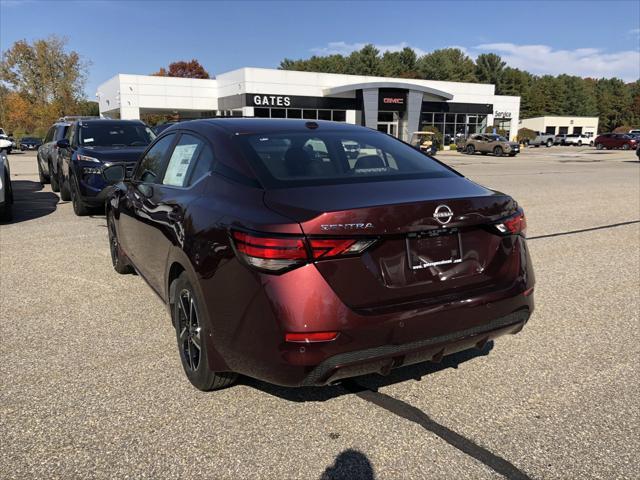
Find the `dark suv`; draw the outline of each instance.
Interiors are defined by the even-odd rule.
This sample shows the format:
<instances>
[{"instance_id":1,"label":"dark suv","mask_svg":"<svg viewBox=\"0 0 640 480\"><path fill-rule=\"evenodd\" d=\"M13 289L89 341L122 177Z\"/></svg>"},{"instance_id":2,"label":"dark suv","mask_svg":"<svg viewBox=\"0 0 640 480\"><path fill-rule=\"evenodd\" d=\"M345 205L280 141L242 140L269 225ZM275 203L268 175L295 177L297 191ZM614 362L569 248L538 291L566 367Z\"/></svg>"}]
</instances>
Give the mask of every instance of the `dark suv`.
<instances>
[{"instance_id":1,"label":"dark suv","mask_svg":"<svg viewBox=\"0 0 640 480\"><path fill-rule=\"evenodd\" d=\"M60 193L63 200L72 200L74 210L77 215L87 215L91 207L103 207L109 188L102 175L103 168L115 164L122 164L129 175L132 171L135 163L155 136L149 127L140 120L122 120L92 119L73 122L65 137L57 142L60 154Z\"/></svg>"},{"instance_id":2,"label":"dark suv","mask_svg":"<svg viewBox=\"0 0 640 480\"><path fill-rule=\"evenodd\" d=\"M42 144L38 149L37 154L37 159L39 179L42 184L51 183L51 187L54 192L59 192L59 175L58 168L59 162L57 142L65 137L70 124L67 120L61 119L52 125L48 131Z\"/></svg>"},{"instance_id":3,"label":"dark suv","mask_svg":"<svg viewBox=\"0 0 640 480\"><path fill-rule=\"evenodd\" d=\"M425 361L438 361L447 354L483 345L498 336L521 331L533 311L534 276L525 237L526 224L523 211L511 196L479 186L450 168L389 135L359 126L321 121L228 118L185 122L169 128L150 146L137 165L132 178L125 180L124 166L106 167L103 175L116 186L107 204L107 223L113 266L121 274L135 269L169 307L176 332L179 353L186 376L198 389L209 390L231 384L239 373L282 385L323 385L344 378ZM352 144L360 146L354 159Z\"/></svg>"}]
</instances>

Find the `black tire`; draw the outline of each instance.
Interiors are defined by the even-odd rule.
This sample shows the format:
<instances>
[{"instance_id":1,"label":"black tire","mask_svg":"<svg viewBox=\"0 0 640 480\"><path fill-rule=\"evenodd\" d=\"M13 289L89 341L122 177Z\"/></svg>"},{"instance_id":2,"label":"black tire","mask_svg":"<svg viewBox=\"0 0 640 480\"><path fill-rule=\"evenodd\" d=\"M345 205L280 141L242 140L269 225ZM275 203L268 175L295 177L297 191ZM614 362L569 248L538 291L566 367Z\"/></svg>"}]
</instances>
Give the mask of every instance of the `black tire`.
<instances>
[{"instance_id":1,"label":"black tire","mask_svg":"<svg viewBox=\"0 0 640 480\"><path fill-rule=\"evenodd\" d=\"M48 183L48 181L42 170L42 168L39 161L37 163L38 167L38 171L39 181L43 186Z\"/></svg>"},{"instance_id":2,"label":"black tire","mask_svg":"<svg viewBox=\"0 0 640 480\"><path fill-rule=\"evenodd\" d=\"M475 153L475 149L474 145L467 145L465 150L467 154L472 155Z\"/></svg>"},{"instance_id":3,"label":"black tire","mask_svg":"<svg viewBox=\"0 0 640 480\"><path fill-rule=\"evenodd\" d=\"M78 216L85 216L90 213L89 209L83 201L80 196L79 190L75 176L71 176L69 179L70 186L71 200L73 205L74 213Z\"/></svg>"},{"instance_id":4,"label":"black tire","mask_svg":"<svg viewBox=\"0 0 640 480\"><path fill-rule=\"evenodd\" d=\"M626 144L623 144L622 149L624 150L628 150L630 149L630 145L628 143L624 143Z\"/></svg>"},{"instance_id":5,"label":"black tire","mask_svg":"<svg viewBox=\"0 0 640 480\"><path fill-rule=\"evenodd\" d=\"M547 148L549 148L553 146L553 140L547 140L546 145Z\"/></svg>"},{"instance_id":6,"label":"black tire","mask_svg":"<svg viewBox=\"0 0 640 480\"><path fill-rule=\"evenodd\" d=\"M503 154L503 148L499 146L496 146L493 150L493 154L496 156L501 157Z\"/></svg>"},{"instance_id":7,"label":"black tire","mask_svg":"<svg viewBox=\"0 0 640 480\"><path fill-rule=\"evenodd\" d=\"M5 188L5 201L4 205L0 209L0 220L4 222L8 222L12 220L13 216L13 211L12 209L14 200L13 195L12 185L9 177L5 174L4 184Z\"/></svg>"},{"instance_id":8,"label":"black tire","mask_svg":"<svg viewBox=\"0 0 640 480\"><path fill-rule=\"evenodd\" d=\"M71 194L69 185L69 181L65 181L61 168L59 168L58 173L57 179L59 186L60 197L62 201L67 201L71 200Z\"/></svg>"},{"instance_id":9,"label":"black tire","mask_svg":"<svg viewBox=\"0 0 640 480\"><path fill-rule=\"evenodd\" d=\"M600 143L597 143L596 145L596 149L598 150L602 150L604 147L604 145Z\"/></svg>"},{"instance_id":10,"label":"black tire","mask_svg":"<svg viewBox=\"0 0 640 480\"><path fill-rule=\"evenodd\" d=\"M583 144L581 140L579 140L577 144L578 147L582 147Z\"/></svg>"},{"instance_id":11,"label":"black tire","mask_svg":"<svg viewBox=\"0 0 640 480\"><path fill-rule=\"evenodd\" d=\"M523 142L523 145L526 147L528 147L530 143L529 139L525 139Z\"/></svg>"},{"instance_id":12,"label":"black tire","mask_svg":"<svg viewBox=\"0 0 640 480\"><path fill-rule=\"evenodd\" d=\"M172 301L171 308L172 319L176 329L176 335L180 359L185 373L191 384L200 390L205 391L217 390L232 385L237 378L237 374L233 372L214 372L209 369L206 342L204 342L204 335L200 334L203 325L209 324L203 311L199 306L204 304L191 285L184 271L175 281L175 297Z\"/></svg>"},{"instance_id":13,"label":"black tire","mask_svg":"<svg viewBox=\"0 0 640 480\"><path fill-rule=\"evenodd\" d=\"M114 215L112 211L109 211L107 217L107 222L108 234L112 264L116 272L120 274L128 274L133 273L133 269L126 255L123 253L118 241L117 234L115 227Z\"/></svg>"},{"instance_id":14,"label":"black tire","mask_svg":"<svg viewBox=\"0 0 640 480\"><path fill-rule=\"evenodd\" d=\"M52 165L53 164L49 163L49 167L50 177L51 188L53 192L60 192L60 186L59 177L54 173L53 172Z\"/></svg>"}]
</instances>

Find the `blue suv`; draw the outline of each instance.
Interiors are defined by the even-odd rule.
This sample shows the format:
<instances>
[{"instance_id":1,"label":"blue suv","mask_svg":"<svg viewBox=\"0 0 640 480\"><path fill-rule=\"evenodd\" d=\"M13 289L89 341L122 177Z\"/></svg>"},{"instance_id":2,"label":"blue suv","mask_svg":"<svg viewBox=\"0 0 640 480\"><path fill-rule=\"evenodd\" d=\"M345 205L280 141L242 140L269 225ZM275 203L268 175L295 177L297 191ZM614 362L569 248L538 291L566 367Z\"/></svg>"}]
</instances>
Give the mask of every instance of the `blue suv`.
<instances>
[{"instance_id":1,"label":"blue suv","mask_svg":"<svg viewBox=\"0 0 640 480\"><path fill-rule=\"evenodd\" d=\"M74 211L78 216L87 215L92 207L103 207L106 198L111 191L102 174L103 168L113 165L120 164L126 168L127 177L131 175L138 159L156 136L146 124L138 120L125 120L93 119L91 120L79 120L72 123L64 138L57 142L60 156L60 195L62 200L72 200Z\"/></svg>"}]
</instances>

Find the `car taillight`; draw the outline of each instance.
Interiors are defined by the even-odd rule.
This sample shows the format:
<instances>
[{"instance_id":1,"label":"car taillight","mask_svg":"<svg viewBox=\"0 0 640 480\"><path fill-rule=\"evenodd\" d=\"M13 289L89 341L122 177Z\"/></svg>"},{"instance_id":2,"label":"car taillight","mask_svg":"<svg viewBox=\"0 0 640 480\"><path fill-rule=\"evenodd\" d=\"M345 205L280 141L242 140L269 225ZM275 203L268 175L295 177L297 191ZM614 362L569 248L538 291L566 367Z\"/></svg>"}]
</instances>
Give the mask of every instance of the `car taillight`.
<instances>
[{"instance_id":1,"label":"car taillight","mask_svg":"<svg viewBox=\"0 0 640 480\"><path fill-rule=\"evenodd\" d=\"M361 253L376 242L376 239L309 239L309 243L312 251L313 257L315 259L334 257L340 256L357 254Z\"/></svg>"},{"instance_id":2,"label":"car taillight","mask_svg":"<svg viewBox=\"0 0 640 480\"><path fill-rule=\"evenodd\" d=\"M238 254L249 264L257 268L272 271L279 271L287 269L299 263L303 263L307 260L308 256L303 237L265 237L253 235L242 232L233 232L233 236Z\"/></svg>"},{"instance_id":3,"label":"car taillight","mask_svg":"<svg viewBox=\"0 0 640 480\"><path fill-rule=\"evenodd\" d=\"M286 236L278 237L234 231L232 235L237 253L246 263L258 269L276 273L291 269L313 261L359 254L363 252L377 241L376 239L337 239L317 238L307 239L301 236Z\"/></svg>"},{"instance_id":4,"label":"car taillight","mask_svg":"<svg viewBox=\"0 0 640 480\"><path fill-rule=\"evenodd\" d=\"M495 226L500 233L511 235L512 234L519 234L526 237L526 230L527 226L526 222L526 218L523 210L520 208L516 214L501 221L501 223L495 224Z\"/></svg>"}]
</instances>

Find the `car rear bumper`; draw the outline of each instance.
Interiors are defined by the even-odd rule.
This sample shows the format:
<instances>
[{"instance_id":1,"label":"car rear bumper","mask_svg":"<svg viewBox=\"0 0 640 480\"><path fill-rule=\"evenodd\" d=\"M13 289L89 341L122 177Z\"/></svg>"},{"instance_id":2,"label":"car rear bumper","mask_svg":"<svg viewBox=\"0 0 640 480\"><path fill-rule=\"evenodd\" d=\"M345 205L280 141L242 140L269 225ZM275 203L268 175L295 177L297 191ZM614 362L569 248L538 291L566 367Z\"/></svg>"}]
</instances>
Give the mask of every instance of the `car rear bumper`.
<instances>
[{"instance_id":1,"label":"car rear bumper","mask_svg":"<svg viewBox=\"0 0 640 480\"><path fill-rule=\"evenodd\" d=\"M325 385L343 378L378 372L385 373L392 368L428 361L439 361L443 356L474 347L500 336L519 332L528 320L534 309L532 290L535 281L528 256L524 251L519 276L511 284L485 288L433 302L429 299L408 305L365 310L354 310L345 305L321 276L314 265L308 265L277 277L250 272L234 260L224 268L234 270L235 285L213 279L201 279L207 311L214 322L207 337L211 370L233 371L278 385L291 386ZM284 341L287 332L334 332L340 332L334 341L313 343L294 343Z\"/></svg>"}]
</instances>

